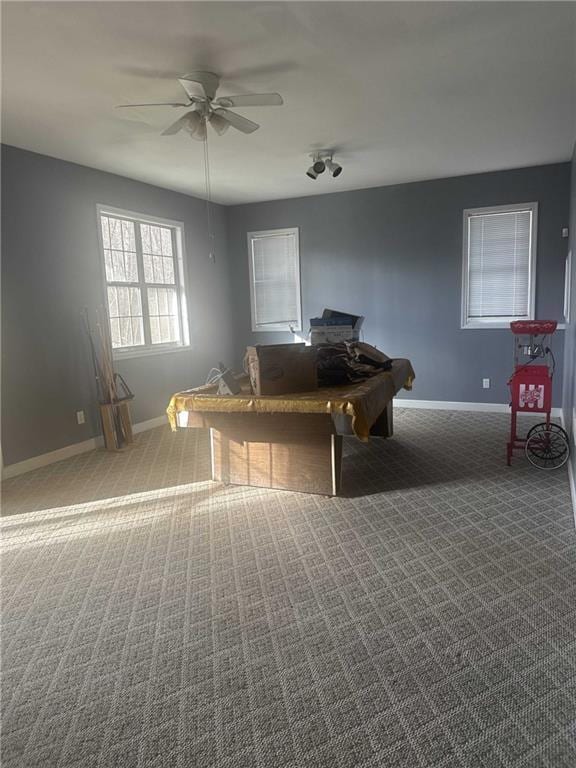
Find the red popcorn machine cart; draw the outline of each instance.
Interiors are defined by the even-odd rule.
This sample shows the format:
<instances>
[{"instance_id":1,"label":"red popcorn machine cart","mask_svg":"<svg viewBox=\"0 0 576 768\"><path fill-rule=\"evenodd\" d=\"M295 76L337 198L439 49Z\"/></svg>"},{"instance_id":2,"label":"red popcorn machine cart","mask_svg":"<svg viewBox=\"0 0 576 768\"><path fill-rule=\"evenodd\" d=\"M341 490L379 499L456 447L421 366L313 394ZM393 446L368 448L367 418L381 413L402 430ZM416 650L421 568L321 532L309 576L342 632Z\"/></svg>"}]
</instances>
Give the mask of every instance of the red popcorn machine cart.
<instances>
[{"instance_id":1,"label":"red popcorn machine cart","mask_svg":"<svg viewBox=\"0 0 576 768\"><path fill-rule=\"evenodd\" d=\"M555 363L553 354L548 344L548 338L555 332L557 325L556 321L513 321L510 325L514 338L514 371L508 383L511 394L511 424L510 439L507 445L507 462L510 466L514 449L523 449L529 461L535 466L541 469L554 469L560 467L567 461L569 454L569 442L567 434L561 427L550 420L552 403L552 386ZM545 421L537 424L531 428L524 439L517 437L517 417L519 413L545 413Z\"/></svg>"}]
</instances>

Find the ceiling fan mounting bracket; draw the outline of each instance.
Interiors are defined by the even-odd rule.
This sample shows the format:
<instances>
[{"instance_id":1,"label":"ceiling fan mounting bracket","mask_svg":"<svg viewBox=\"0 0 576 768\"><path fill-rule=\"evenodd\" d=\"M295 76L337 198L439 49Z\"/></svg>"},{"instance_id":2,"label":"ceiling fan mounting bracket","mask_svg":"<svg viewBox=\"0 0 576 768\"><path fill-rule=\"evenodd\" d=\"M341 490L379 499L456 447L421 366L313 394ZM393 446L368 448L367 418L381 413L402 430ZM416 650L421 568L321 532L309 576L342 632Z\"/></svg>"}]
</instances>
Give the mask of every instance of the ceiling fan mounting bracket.
<instances>
[{"instance_id":1,"label":"ceiling fan mounting bracket","mask_svg":"<svg viewBox=\"0 0 576 768\"><path fill-rule=\"evenodd\" d=\"M312 158L313 162L324 160L332 160L335 150L329 149L320 149L313 152L309 153L308 157Z\"/></svg>"}]
</instances>

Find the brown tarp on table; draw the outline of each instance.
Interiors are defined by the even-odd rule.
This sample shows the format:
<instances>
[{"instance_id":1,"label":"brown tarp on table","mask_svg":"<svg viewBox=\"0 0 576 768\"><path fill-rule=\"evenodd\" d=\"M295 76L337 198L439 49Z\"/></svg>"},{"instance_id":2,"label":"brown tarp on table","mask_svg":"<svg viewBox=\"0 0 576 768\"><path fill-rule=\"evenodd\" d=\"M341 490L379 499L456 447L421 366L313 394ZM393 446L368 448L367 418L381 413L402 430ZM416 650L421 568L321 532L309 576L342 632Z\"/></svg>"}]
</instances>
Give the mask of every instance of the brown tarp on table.
<instances>
[{"instance_id":1,"label":"brown tarp on table","mask_svg":"<svg viewBox=\"0 0 576 768\"><path fill-rule=\"evenodd\" d=\"M167 409L167 415L173 430L177 430L177 415L182 412L215 413L270 413L343 414L351 417L353 431L360 440L368 441L371 427L385 409L387 404L401 388L410 390L415 376L410 360L395 358L390 371L380 373L361 383L332 387L321 388L308 392L274 396L255 396L251 394L248 378L241 379L242 393L233 396L219 395L215 384L207 385L178 393L173 396Z\"/></svg>"}]
</instances>

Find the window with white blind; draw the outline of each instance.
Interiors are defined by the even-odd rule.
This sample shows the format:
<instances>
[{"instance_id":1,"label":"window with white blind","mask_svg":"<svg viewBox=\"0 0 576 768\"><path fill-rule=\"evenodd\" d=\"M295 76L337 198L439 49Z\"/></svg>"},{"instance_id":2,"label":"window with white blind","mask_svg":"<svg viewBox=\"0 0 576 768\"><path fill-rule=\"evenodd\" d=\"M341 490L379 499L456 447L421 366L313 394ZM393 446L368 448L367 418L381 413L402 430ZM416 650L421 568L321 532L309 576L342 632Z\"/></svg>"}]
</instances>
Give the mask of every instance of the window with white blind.
<instances>
[{"instance_id":1,"label":"window with white blind","mask_svg":"<svg viewBox=\"0 0 576 768\"><path fill-rule=\"evenodd\" d=\"M462 322L462 328L505 328L514 319L534 319L537 215L537 202L488 208L469 209L464 211L464 224Z\"/></svg>"},{"instance_id":2,"label":"window with white blind","mask_svg":"<svg viewBox=\"0 0 576 768\"><path fill-rule=\"evenodd\" d=\"M144 354L188 346L189 339L184 282L182 224L159 219L153 219L128 212L98 206L100 239L106 286L106 299L112 347L116 356Z\"/></svg>"},{"instance_id":3,"label":"window with white blind","mask_svg":"<svg viewBox=\"0 0 576 768\"><path fill-rule=\"evenodd\" d=\"M262 231L248 233L249 269L250 275L252 331L272 331L301 330L301 299L298 228Z\"/></svg>"}]
</instances>

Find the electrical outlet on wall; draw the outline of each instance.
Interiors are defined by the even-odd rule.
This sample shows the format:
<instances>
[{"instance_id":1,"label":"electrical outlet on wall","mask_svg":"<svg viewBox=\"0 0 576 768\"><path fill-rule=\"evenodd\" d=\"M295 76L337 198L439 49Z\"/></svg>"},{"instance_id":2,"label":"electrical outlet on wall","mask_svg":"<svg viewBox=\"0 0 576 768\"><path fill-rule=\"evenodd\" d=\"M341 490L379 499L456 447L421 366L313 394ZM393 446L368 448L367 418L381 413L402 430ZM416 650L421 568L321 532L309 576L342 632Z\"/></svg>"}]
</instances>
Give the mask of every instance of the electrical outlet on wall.
<instances>
[{"instance_id":1,"label":"electrical outlet on wall","mask_svg":"<svg viewBox=\"0 0 576 768\"><path fill-rule=\"evenodd\" d=\"M83 410L80 410L76 412L77 424L81 425L85 423L85 415Z\"/></svg>"},{"instance_id":2,"label":"electrical outlet on wall","mask_svg":"<svg viewBox=\"0 0 576 768\"><path fill-rule=\"evenodd\" d=\"M482 387L485 389L489 389L490 387L490 378L483 378L482 381Z\"/></svg>"}]
</instances>

